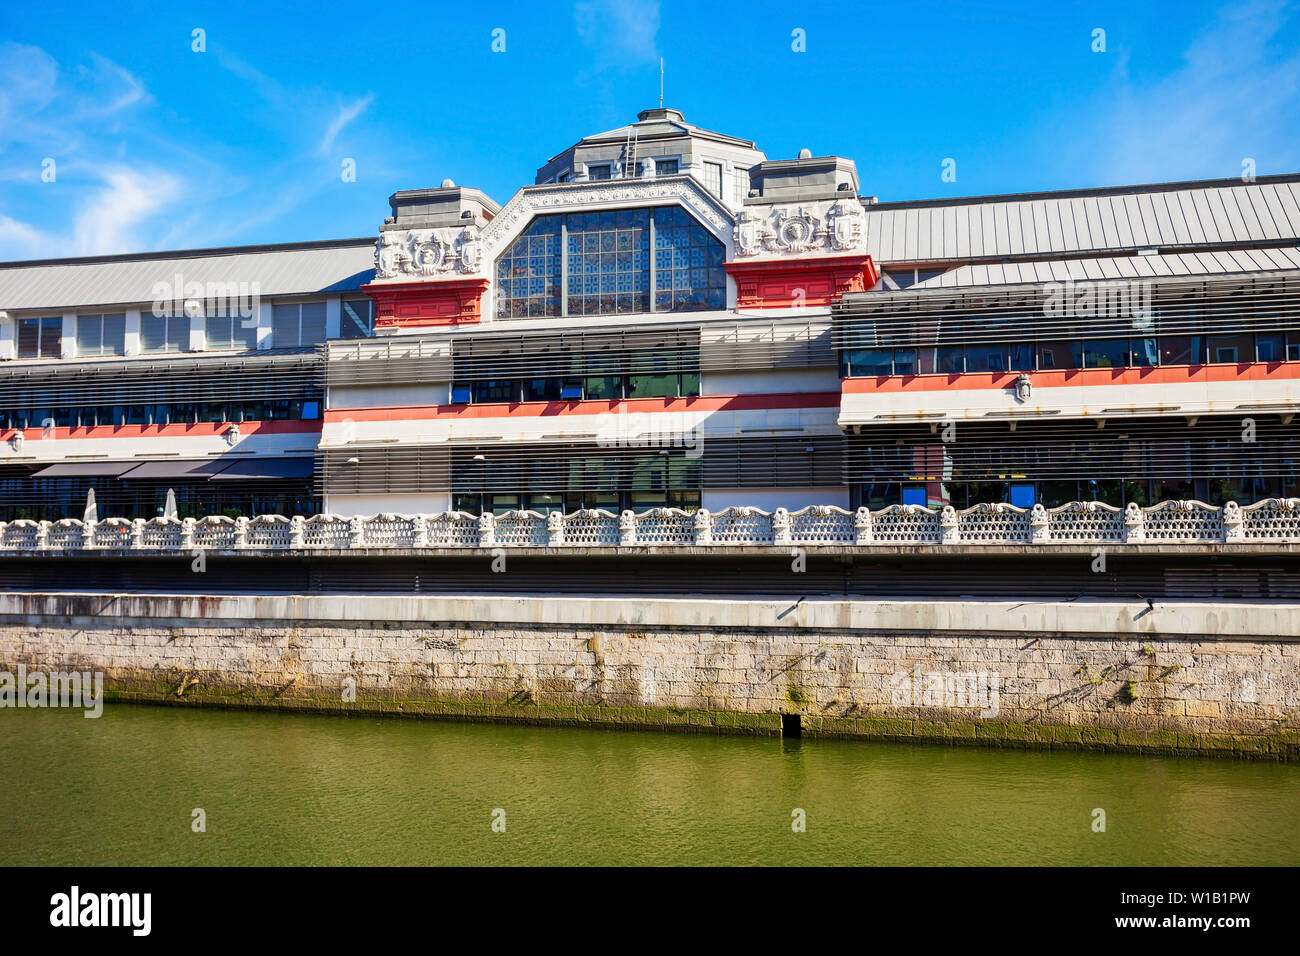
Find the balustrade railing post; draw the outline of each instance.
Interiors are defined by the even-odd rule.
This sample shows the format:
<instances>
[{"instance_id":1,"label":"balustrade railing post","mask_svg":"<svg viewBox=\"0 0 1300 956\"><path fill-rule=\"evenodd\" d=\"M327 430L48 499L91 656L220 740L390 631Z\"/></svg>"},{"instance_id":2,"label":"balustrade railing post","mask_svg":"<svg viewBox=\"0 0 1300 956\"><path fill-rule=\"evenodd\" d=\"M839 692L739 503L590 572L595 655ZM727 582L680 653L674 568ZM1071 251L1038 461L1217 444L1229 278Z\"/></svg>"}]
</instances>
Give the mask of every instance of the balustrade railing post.
<instances>
[{"instance_id":1,"label":"balustrade railing post","mask_svg":"<svg viewBox=\"0 0 1300 956\"><path fill-rule=\"evenodd\" d=\"M414 546L418 548L425 548L429 546L429 519L428 515L420 514L413 518L413 532Z\"/></svg>"},{"instance_id":2,"label":"balustrade railing post","mask_svg":"<svg viewBox=\"0 0 1300 956\"><path fill-rule=\"evenodd\" d=\"M194 534L196 526L196 520L192 517L182 518L181 531L181 549L187 551L193 550L194 546Z\"/></svg>"},{"instance_id":3,"label":"balustrade railing post","mask_svg":"<svg viewBox=\"0 0 1300 956\"><path fill-rule=\"evenodd\" d=\"M485 511L478 517L478 547L495 547L496 543L495 536L495 518L492 512Z\"/></svg>"},{"instance_id":4,"label":"balustrade railing post","mask_svg":"<svg viewBox=\"0 0 1300 956\"><path fill-rule=\"evenodd\" d=\"M1124 543L1134 543L1146 541L1145 512L1135 503L1131 502L1127 505L1124 515Z\"/></svg>"},{"instance_id":5,"label":"balustrade railing post","mask_svg":"<svg viewBox=\"0 0 1300 956\"><path fill-rule=\"evenodd\" d=\"M354 515L349 520L349 548L362 548L365 544L365 532L363 519L359 516Z\"/></svg>"},{"instance_id":6,"label":"balustrade railing post","mask_svg":"<svg viewBox=\"0 0 1300 956\"><path fill-rule=\"evenodd\" d=\"M1222 507L1222 540L1226 542L1237 541L1244 539L1243 517L1239 505L1234 501L1229 501Z\"/></svg>"},{"instance_id":7,"label":"balustrade railing post","mask_svg":"<svg viewBox=\"0 0 1300 956\"><path fill-rule=\"evenodd\" d=\"M694 529L693 544L698 547L704 547L712 544L712 518L707 508L701 507L696 512L694 516Z\"/></svg>"},{"instance_id":8,"label":"balustrade railing post","mask_svg":"<svg viewBox=\"0 0 1300 956\"><path fill-rule=\"evenodd\" d=\"M564 517L561 512L553 511L547 516L547 523L548 547L558 547L564 545L565 537Z\"/></svg>"},{"instance_id":9,"label":"balustrade railing post","mask_svg":"<svg viewBox=\"0 0 1300 956\"><path fill-rule=\"evenodd\" d=\"M946 544L954 544L960 541L958 516L954 508L950 505L945 505L940 513L939 519L940 533L940 542Z\"/></svg>"},{"instance_id":10,"label":"balustrade railing post","mask_svg":"<svg viewBox=\"0 0 1300 956\"><path fill-rule=\"evenodd\" d=\"M242 550L248 546L247 539L249 520L246 516L241 515L235 519L234 532L235 530L234 543L234 548Z\"/></svg>"},{"instance_id":11,"label":"balustrade railing post","mask_svg":"<svg viewBox=\"0 0 1300 956\"><path fill-rule=\"evenodd\" d=\"M37 524L36 544L37 550L43 550L48 548L48 534L51 522L43 520Z\"/></svg>"},{"instance_id":12,"label":"balustrade railing post","mask_svg":"<svg viewBox=\"0 0 1300 956\"><path fill-rule=\"evenodd\" d=\"M870 508L863 506L856 510L853 521L856 545L867 545L874 542L874 528Z\"/></svg>"},{"instance_id":13,"label":"balustrade railing post","mask_svg":"<svg viewBox=\"0 0 1300 956\"><path fill-rule=\"evenodd\" d=\"M145 548L144 537L146 523L145 519L140 518L136 518L131 520L131 539L130 550L141 550Z\"/></svg>"},{"instance_id":14,"label":"balustrade railing post","mask_svg":"<svg viewBox=\"0 0 1300 956\"><path fill-rule=\"evenodd\" d=\"M95 535L98 522L92 520L83 522L82 548L86 550L90 550L95 548Z\"/></svg>"},{"instance_id":15,"label":"balustrade railing post","mask_svg":"<svg viewBox=\"0 0 1300 956\"><path fill-rule=\"evenodd\" d=\"M771 514L771 526L774 546L787 546L792 543L791 530L791 520L787 508L778 508Z\"/></svg>"},{"instance_id":16,"label":"balustrade railing post","mask_svg":"<svg viewBox=\"0 0 1300 956\"><path fill-rule=\"evenodd\" d=\"M301 549L305 547L305 519L300 515L296 515L291 518L290 525L291 540L289 545L293 549Z\"/></svg>"},{"instance_id":17,"label":"balustrade railing post","mask_svg":"<svg viewBox=\"0 0 1300 956\"><path fill-rule=\"evenodd\" d=\"M1030 542L1036 544L1049 543L1050 537L1049 516L1045 507L1040 503L1036 503L1031 510L1029 522L1030 526Z\"/></svg>"},{"instance_id":18,"label":"balustrade railing post","mask_svg":"<svg viewBox=\"0 0 1300 956\"><path fill-rule=\"evenodd\" d=\"M635 515L631 510L625 510L620 513L618 526L619 532L619 545L624 547L637 545Z\"/></svg>"}]
</instances>

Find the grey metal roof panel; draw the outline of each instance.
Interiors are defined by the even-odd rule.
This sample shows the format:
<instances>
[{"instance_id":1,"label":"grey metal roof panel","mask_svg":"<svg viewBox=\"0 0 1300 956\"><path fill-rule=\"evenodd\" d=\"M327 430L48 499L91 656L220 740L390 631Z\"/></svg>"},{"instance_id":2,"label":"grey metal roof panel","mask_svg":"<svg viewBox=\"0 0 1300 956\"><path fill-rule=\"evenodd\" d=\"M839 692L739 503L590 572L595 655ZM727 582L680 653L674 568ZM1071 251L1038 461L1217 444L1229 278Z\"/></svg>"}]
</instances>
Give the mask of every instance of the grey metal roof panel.
<instances>
[{"instance_id":1,"label":"grey metal roof panel","mask_svg":"<svg viewBox=\"0 0 1300 956\"><path fill-rule=\"evenodd\" d=\"M912 289L949 288L1028 284L1068 280L1139 279L1161 277L1240 274L1300 269L1300 246L1283 248L1226 250L1162 254L1158 255L1039 260L997 263L973 263L956 267L940 275L913 285Z\"/></svg>"},{"instance_id":2,"label":"grey metal roof panel","mask_svg":"<svg viewBox=\"0 0 1300 956\"><path fill-rule=\"evenodd\" d=\"M155 256L98 257L94 259L0 264L0 311L47 310L52 312L94 306L127 305L153 301L155 283L173 284L179 274L185 283L230 282L256 284L258 295L268 297L354 291L373 278L373 242L359 241L353 243L297 244L281 248L262 246L245 249L208 250L192 255L169 253Z\"/></svg>"},{"instance_id":3,"label":"grey metal roof panel","mask_svg":"<svg viewBox=\"0 0 1300 956\"><path fill-rule=\"evenodd\" d=\"M1300 182L1223 183L1127 192L960 201L914 206L866 206L868 250L881 265L908 262L943 262L1023 256L1043 257L1079 253L1127 252L1149 247L1162 248L1217 244L1250 244L1300 240Z\"/></svg>"}]
</instances>

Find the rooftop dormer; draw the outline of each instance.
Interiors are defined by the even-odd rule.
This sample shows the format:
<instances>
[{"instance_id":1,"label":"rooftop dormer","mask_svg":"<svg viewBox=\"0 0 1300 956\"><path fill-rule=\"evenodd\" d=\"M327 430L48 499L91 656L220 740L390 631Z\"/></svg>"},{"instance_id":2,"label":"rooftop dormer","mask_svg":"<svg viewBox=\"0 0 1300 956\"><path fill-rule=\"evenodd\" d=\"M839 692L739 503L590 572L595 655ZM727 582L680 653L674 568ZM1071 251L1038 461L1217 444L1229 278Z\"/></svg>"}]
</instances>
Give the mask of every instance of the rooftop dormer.
<instances>
[{"instance_id":1,"label":"rooftop dormer","mask_svg":"<svg viewBox=\"0 0 1300 956\"><path fill-rule=\"evenodd\" d=\"M703 129L686 122L681 111L662 107L640 111L635 123L586 137L549 160L536 174L535 184L579 182L626 178L642 179L672 175L690 175L730 208L738 209L750 190L749 170L767 159L754 142Z\"/></svg>"}]
</instances>

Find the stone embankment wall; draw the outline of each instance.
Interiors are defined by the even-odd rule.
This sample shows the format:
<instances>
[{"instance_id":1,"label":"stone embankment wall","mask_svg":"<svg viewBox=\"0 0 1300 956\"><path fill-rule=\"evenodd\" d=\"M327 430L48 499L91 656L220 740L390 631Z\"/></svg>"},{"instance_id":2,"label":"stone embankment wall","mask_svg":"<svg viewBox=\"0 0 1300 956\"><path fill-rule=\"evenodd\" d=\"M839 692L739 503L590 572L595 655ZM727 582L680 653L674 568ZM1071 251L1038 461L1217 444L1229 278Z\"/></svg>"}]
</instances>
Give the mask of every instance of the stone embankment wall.
<instances>
[{"instance_id":1,"label":"stone embankment wall","mask_svg":"<svg viewBox=\"0 0 1300 956\"><path fill-rule=\"evenodd\" d=\"M261 707L758 734L792 732L794 714L803 735L1174 753L1217 753L1291 760L1300 750L1300 605L1205 604L1131 605L1092 603L652 600L556 598L342 597L232 597L0 594L0 669L103 671L109 701L120 700Z\"/></svg>"}]
</instances>

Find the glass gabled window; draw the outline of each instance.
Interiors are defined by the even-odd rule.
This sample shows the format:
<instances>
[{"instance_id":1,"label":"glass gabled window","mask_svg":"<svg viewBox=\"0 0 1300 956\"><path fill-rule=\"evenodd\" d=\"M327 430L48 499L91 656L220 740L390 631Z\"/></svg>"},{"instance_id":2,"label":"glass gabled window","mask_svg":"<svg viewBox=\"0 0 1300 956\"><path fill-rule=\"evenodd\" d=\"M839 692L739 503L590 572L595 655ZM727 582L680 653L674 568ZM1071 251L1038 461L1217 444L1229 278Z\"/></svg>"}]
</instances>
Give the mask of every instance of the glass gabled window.
<instances>
[{"instance_id":1,"label":"glass gabled window","mask_svg":"<svg viewBox=\"0 0 1300 956\"><path fill-rule=\"evenodd\" d=\"M496 264L496 314L499 319L576 315L608 315L668 311L693 311L725 308L724 246L679 206L544 216L536 218Z\"/></svg>"}]
</instances>

